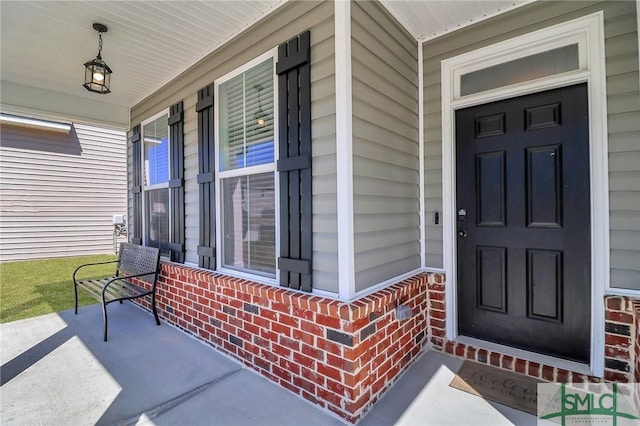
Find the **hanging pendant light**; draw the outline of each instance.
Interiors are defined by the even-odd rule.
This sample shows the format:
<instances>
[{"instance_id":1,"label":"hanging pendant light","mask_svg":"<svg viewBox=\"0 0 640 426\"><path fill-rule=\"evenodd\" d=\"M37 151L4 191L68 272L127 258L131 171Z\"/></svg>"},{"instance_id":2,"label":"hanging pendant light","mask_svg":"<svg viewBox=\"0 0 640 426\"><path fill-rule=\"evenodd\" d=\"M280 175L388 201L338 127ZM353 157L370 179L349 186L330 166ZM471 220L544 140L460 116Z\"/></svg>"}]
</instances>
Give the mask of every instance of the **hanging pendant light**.
<instances>
[{"instance_id":1,"label":"hanging pendant light","mask_svg":"<svg viewBox=\"0 0 640 426\"><path fill-rule=\"evenodd\" d=\"M254 88L258 90L258 109L254 116L257 126L261 128L265 127L267 123L266 122L267 117L262 108L261 101L261 93L263 89L261 85L255 85Z\"/></svg>"},{"instance_id":2,"label":"hanging pendant light","mask_svg":"<svg viewBox=\"0 0 640 426\"><path fill-rule=\"evenodd\" d=\"M96 58L85 63L85 77L83 86L89 91L102 94L110 93L110 76L112 71L105 61L103 61L101 56L102 44L102 33L106 33L108 29L105 25L98 23L94 23L93 27L99 34L99 38L98 53Z\"/></svg>"}]
</instances>

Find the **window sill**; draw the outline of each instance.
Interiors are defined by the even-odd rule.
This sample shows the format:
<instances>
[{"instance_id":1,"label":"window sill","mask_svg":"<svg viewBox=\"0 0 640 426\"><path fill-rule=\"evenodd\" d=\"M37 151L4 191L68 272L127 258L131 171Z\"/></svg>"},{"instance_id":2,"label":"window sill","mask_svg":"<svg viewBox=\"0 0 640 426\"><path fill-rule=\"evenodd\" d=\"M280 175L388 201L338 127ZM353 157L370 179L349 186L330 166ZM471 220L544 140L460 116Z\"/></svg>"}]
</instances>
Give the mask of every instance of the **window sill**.
<instances>
[{"instance_id":1,"label":"window sill","mask_svg":"<svg viewBox=\"0 0 640 426\"><path fill-rule=\"evenodd\" d=\"M168 259L161 258L163 263L169 263L184 266L206 272L218 274L240 279L248 280L255 283L279 287L280 286L277 280L259 275L250 274L226 268L215 269L215 270L199 267L196 263L186 262L184 264L172 262Z\"/></svg>"}]
</instances>

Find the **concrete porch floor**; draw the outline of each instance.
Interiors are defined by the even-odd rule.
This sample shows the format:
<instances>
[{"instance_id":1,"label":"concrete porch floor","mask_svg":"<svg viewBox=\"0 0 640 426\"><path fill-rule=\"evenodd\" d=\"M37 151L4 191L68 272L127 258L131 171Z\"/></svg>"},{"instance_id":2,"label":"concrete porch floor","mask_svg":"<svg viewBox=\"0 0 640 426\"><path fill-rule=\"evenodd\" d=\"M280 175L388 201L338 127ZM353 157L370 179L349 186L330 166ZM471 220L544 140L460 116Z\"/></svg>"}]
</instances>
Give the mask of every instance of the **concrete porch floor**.
<instances>
[{"instance_id":1,"label":"concrete porch floor","mask_svg":"<svg viewBox=\"0 0 640 426\"><path fill-rule=\"evenodd\" d=\"M101 308L97 305L81 308L78 315L66 311L0 325L0 362L0 425L89 425L93 424L188 425L337 425L344 424L331 414L265 379L257 373L169 325L156 326L150 314L130 304L110 305L109 343L103 342ZM449 383L462 364L461 360L435 352L426 352L376 405L358 425L536 425L536 417L449 387Z\"/></svg>"}]
</instances>

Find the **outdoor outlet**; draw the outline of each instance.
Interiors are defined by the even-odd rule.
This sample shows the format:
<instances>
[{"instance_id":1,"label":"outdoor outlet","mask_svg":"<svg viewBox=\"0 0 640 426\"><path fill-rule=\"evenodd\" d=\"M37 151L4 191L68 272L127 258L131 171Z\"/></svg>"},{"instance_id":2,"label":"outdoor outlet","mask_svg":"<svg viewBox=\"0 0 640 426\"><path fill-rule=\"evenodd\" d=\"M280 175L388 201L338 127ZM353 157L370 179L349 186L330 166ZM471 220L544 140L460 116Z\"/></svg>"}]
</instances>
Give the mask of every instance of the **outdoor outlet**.
<instances>
[{"instance_id":1,"label":"outdoor outlet","mask_svg":"<svg viewBox=\"0 0 640 426\"><path fill-rule=\"evenodd\" d=\"M398 305L396 308L396 318L401 321L409 319L411 317L411 313L412 311L410 306L404 305Z\"/></svg>"}]
</instances>

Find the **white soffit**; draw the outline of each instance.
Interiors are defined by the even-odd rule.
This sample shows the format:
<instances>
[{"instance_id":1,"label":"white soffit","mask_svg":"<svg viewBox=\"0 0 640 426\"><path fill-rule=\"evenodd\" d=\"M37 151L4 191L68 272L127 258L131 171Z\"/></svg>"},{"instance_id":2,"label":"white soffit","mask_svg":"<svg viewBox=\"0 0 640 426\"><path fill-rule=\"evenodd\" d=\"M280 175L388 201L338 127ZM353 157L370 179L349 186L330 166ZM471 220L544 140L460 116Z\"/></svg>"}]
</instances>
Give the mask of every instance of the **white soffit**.
<instances>
[{"instance_id":1,"label":"white soffit","mask_svg":"<svg viewBox=\"0 0 640 426\"><path fill-rule=\"evenodd\" d=\"M46 111L49 116L71 117L127 126L128 109L157 90L204 57L288 1L286 0L140 0L120 1L98 0L68 1L22 1L0 0L0 66L2 102L16 111ZM381 0L385 7L419 40L427 40L525 4L533 0ZM98 36L92 25L95 21L107 25L108 31L103 37L103 58L113 70L110 94L100 95L86 91L82 86L84 75L83 64L97 55Z\"/></svg>"},{"instance_id":2,"label":"white soffit","mask_svg":"<svg viewBox=\"0 0 640 426\"><path fill-rule=\"evenodd\" d=\"M2 81L49 90L83 98L98 100L107 106L114 105L129 108L165 84L212 51L282 4L284 0L178 1L148 0L118 1L19 1L1 0L0 5L1 74ZM89 92L82 87L84 76L83 63L95 58L98 50L98 33L91 27L95 21L108 26L108 32L104 34L102 56L113 71L111 82L112 94L101 95Z\"/></svg>"},{"instance_id":3,"label":"white soffit","mask_svg":"<svg viewBox=\"0 0 640 426\"><path fill-rule=\"evenodd\" d=\"M389 11L417 40L426 41L500 14L529 3L536 0L401 0L381 0L381 2Z\"/></svg>"}]
</instances>

